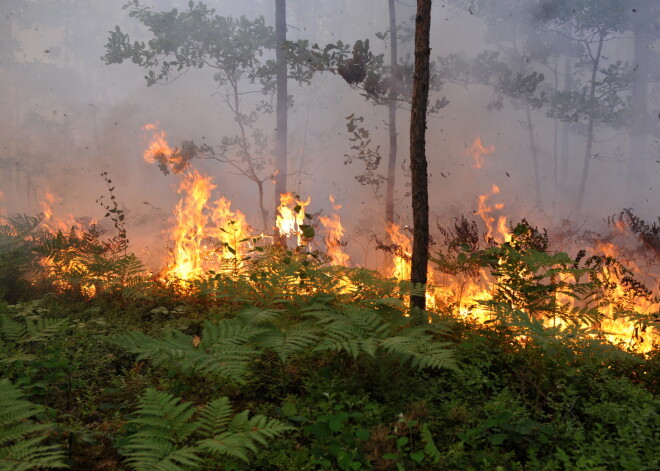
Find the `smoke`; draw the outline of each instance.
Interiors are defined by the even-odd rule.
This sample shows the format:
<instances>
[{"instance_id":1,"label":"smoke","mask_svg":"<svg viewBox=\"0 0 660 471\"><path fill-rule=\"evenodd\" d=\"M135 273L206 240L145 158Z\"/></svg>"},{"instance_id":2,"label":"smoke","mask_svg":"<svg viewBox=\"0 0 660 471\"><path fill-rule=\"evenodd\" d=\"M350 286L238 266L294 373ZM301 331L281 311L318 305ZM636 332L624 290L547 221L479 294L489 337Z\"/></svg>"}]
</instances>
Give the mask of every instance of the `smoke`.
<instances>
[{"instance_id":1,"label":"smoke","mask_svg":"<svg viewBox=\"0 0 660 471\"><path fill-rule=\"evenodd\" d=\"M567 7L571 1L455 1L434 3L432 26L432 59L455 54L469 63L483 51L495 51L514 74L543 73L544 80L534 96L545 101L539 106L492 84L492 77L479 77L466 84L451 76L432 99L445 97L450 103L430 117L427 137L432 215L442 223L460 214L475 215L480 195L489 193L494 183L501 191L490 197L512 221L525 217L538 226L557 226L564 218L595 227L606 217L628 207L647 220L656 219L660 199L659 84L657 25L642 25L634 18L659 14L652 2L607 2L607 8L623 8L627 19L608 31L597 72L602 102L621 112L619 117L597 115L582 205L578 204L588 133L588 109L568 109L572 103L549 105L556 91L573 92L589 107L589 64L576 58L585 52L584 36L600 17L578 18ZM146 87L145 70L129 62L107 65L101 61L110 32L118 26L135 40L149 39L149 31L122 8L124 1L72 0L67 2L6 0L0 3L0 152L0 214L37 213L47 191L58 195L55 212L103 220L103 209L95 202L106 190L100 172L107 172L115 183L117 196L127 213L129 236L138 252L165 246L180 176L164 174L141 158L149 135L142 130L143 124L158 122L173 147L185 140L220 147L223 137L237 135L236 121L223 99L228 91L213 79L213 70L193 68L171 83ZM337 75L326 72L315 74L309 85L288 84L293 103L289 113L289 189L312 202L307 211L330 215L334 208L328 197L334 194L345 231L354 260L363 260L370 233L384 233L384 185L377 190L354 179L365 169L359 161L344 164L351 151L345 116L362 116L374 150L379 149L382 159L378 173L385 175L388 146L387 106L375 105ZM390 24L385 2L322 1L288 0L287 5L288 38L322 45L340 40L348 44L368 37L374 52L388 54L388 42L375 37ZM226 196L257 227L261 226L255 185L229 165L212 160L194 160L195 168L213 177L217 194ZM401 101L398 112L398 154L395 215L398 223L411 224L407 179L409 106ZM270 26L275 22L273 0L209 1L207 5L223 16L254 18L262 14ZM266 141L266 167L270 165L276 116L265 114L256 122ZM251 111L263 98L259 84L244 81L244 108ZM155 11L188 9L188 0L144 0ZM476 138L494 149L476 169L469 151ZM398 22L409 24L415 8L412 2L396 2ZM643 36L641 28L648 28L641 66L634 39ZM400 42L400 59L411 62L412 42ZM266 179L266 207L274 214L273 186ZM646 105L635 108L632 91L646 95ZM619 80L614 92L607 93L607 81Z\"/></svg>"}]
</instances>

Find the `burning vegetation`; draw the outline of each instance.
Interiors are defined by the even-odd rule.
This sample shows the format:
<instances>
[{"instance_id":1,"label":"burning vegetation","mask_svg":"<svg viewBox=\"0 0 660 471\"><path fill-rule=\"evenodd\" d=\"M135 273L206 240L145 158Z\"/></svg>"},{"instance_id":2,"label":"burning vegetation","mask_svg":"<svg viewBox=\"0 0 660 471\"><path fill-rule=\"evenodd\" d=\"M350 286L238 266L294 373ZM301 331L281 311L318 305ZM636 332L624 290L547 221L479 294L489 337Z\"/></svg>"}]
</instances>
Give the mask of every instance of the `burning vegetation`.
<instances>
[{"instance_id":1,"label":"burning vegetation","mask_svg":"<svg viewBox=\"0 0 660 471\"><path fill-rule=\"evenodd\" d=\"M305 27L287 32L286 0L274 0L274 27L262 16L221 15L201 1L163 12L141 0L130 0L124 7L134 27L110 29L102 62L143 68L149 87L206 72L223 109L211 127L192 113L207 113L206 104L157 115L163 126L134 106L116 112L129 126L86 110L102 165L100 196L81 214L70 214L71 199L82 209L90 182L68 190L64 178L32 180L34 168L23 167L15 138L0 153L0 204L0 469L197 470L441 470L656 470L659 461L660 225L627 208L588 226L578 219L598 195L587 185L599 171L624 168L638 187L626 201L639 201L648 181L650 136L660 136L646 118L659 81L644 62L652 62L660 8L650 1L636 2L631 14L625 2L451 1L439 6L450 17L463 10L465 26L481 20L488 48L471 58L451 52L431 59L431 0L417 0L414 5L388 0L389 30L355 42L315 43ZM34 32L17 42L12 34L31 22L12 19L32 12L32 2L7 1L12 13L0 16L0 82L7 78L5 63L20 62L30 74ZM349 133L344 165L359 170L352 180L323 160L341 155L333 129L318 127L316 118L341 101L317 90L353 91L366 100L337 115ZM326 17L328 2L297 2L314 21L309 33L336 33ZM83 132L65 123L80 119L53 109L50 137L64 135L73 147ZM483 114L456 116L471 99L504 118L485 129ZM401 159L397 115L410 109L410 154ZM77 61L70 48L72 25L62 29L65 52L45 49L55 63ZM17 129L23 115L19 79L11 79L8 89L21 98L9 103ZM123 141L132 160L119 165L105 139ZM430 120L451 104L447 97L462 99L451 120ZM524 125L502 146L499 137L512 121ZM430 206L431 178L448 185ZM396 9L414 8L412 23L397 21ZM631 137L629 163L623 157L621 134ZM172 129L195 136L172 146ZM578 139L584 144L577 166L570 156ZM73 161L61 164L62 173L80 176ZM626 48L634 50L634 66L620 59ZM28 211L12 214L22 198ZM346 1L351 14L365 7ZM427 159L427 147L443 159ZM127 183L145 185L138 194ZM347 180L361 191L347 191Z\"/></svg>"}]
</instances>

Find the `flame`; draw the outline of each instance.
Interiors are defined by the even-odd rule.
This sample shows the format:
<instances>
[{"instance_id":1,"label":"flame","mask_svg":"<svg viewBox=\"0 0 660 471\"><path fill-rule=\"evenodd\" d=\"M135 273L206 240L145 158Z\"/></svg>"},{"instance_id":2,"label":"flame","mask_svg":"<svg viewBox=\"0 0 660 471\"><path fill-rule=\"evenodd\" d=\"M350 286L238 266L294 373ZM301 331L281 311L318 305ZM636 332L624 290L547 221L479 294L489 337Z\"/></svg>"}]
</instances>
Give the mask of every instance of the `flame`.
<instances>
[{"instance_id":1,"label":"flame","mask_svg":"<svg viewBox=\"0 0 660 471\"><path fill-rule=\"evenodd\" d=\"M92 278L80 254L76 253L75 245L64 249L60 249L56 258L41 258L40 263L48 275L56 291L61 292L77 288L85 298L90 299L97 295L96 283L102 282L102 280ZM56 216L53 206L63 200L58 195L46 188L42 199L39 203L43 217L40 228L54 237L60 233L65 237L71 237L75 234L81 235L97 224L93 219L86 224L81 223L71 213L63 218ZM87 280L79 282L75 287L65 279L71 278Z\"/></svg>"},{"instance_id":2,"label":"flame","mask_svg":"<svg viewBox=\"0 0 660 471\"><path fill-rule=\"evenodd\" d=\"M205 251L203 245L204 233L208 217L204 214L204 210L214 188L210 177L202 176L198 171L194 170L185 175L177 191L185 195L178 203L175 209L176 226L173 232L174 246L172 263L164 270L163 277L167 279L173 278L186 281L202 277L204 273L202 266L203 255Z\"/></svg>"},{"instance_id":3,"label":"flame","mask_svg":"<svg viewBox=\"0 0 660 471\"><path fill-rule=\"evenodd\" d=\"M244 243L248 240L251 230L243 213L231 210L231 202L222 196L211 204L210 198L215 187L211 177L203 175L196 170L192 170L184 175L177 192L183 195L175 209L176 224L172 232L174 247L172 251L172 261L161 274L161 279L167 282L188 281L201 278L210 270L217 272L238 271L242 266L247 250Z\"/></svg>"},{"instance_id":4,"label":"flame","mask_svg":"<svg viewBox=\"0 0 660 471\"><path fill-rule=\"evenodd\" d=\"M386 229L388 235L393 244L397 246L393 254L390 266L386 271L387 275L398 280L409 280L411 276L411 268L412 246L410 238L405 235L401 232L401 226L392 222Z\"/></svg>"},{"instance_id":5,"label":"flame","mask_svg":"<svg viewBox=\"0 0 660 471\"><path fill-rule=\"evenodd\" d=\"M149 163L155 163L158 155L164 155L169 156L173 154L174 150L168 145L166 131L158 129L158 122L154 123L150 123L143 126L142 129L146 131L153 131L151 139L143 154L144 160Z\"/></svg>"},{"instance_id":6,"label":"flame","mask_svg":"<svg viewBox=\"0 0 660 471\"><path fill-rule=\"evenodd\" d=\"M304 224L305 214L305 209L311 202L310 196L306 201L301 201L298 196L292 193L285 193L280 195L280 204L277 210L276 225L280 235L288 238L294 235L297 235L297 244L302 246L303 232L300 227Z\"/></svg>"},{"instance_id":7,"label":"flame","mask_svg":"<svg viewBox=\"0 0 660 471\"><path fill-rule=\"evenodd\" d=\"M344 229L341 223L339 215L335 212L330 216L319 216L319 220L326 231L325 241L327 246L327 254L331 259L331 264L338 266L347 266L351 256L343 252L341 240L344 234ZM330 195L329 199L333 206L333 211L338 211L342 206L338 204L335 204L334 196Z\"/></svg>"},{"instance_id":8,"label":"flame","mask_svg":"<svg viewBox=\"0 0 660 471\"><path fill-rule=\"evenodd\" d=\"M144 125L142 129L146 131L152 131L151 139L143 153L144 160L148 163L158 163L163 169L166 168L174 173L180 173L189 168L189 163L184 157L181 151L177 148L173 148L168 144L166 131L158 129L158 122Z\"/></svg>"},{"instance_id":9,"label":"flame","mask_svg":"<svg viewBox=\"0 0 660 471\"><path fill-rule=\"evenodd\" d=\"M479 136L477 136L474 141L466 150L466 154L473 158L474 162L473 166L476 168L481 168L484 163L484 156L489 155L495 152L495 146L492 144L486 147L483 145Z\"/></svg>"},{"instance_id":10,"label":"flame","mask_svg":"<svg viewBox=\"0 0 660 471\"><path fill-rule=\"evenodd\" d=\"M484 194L479 196L478 209L474 212L479 215L486 225L487 232L486 235L486 240L498 240L494 237L496 232L494 226L496 219L490 214L496 211L501 211L504 207L504 203L497 203L493 205L487 205L490 196L500 193L500 188L493 183L490 194ZM508 229L506 218L505 216L499 216L497 220L497 234L500 242L501 241L507 242L511 240L511 235Z\"/></svg>"},{"instance_id":11,"label":"flame","mask_svg":"<svg viewBox=\"0 0 660 471\"><path fill-rule=\"evenodd\" d=\"M215 187L211 178L193 170L185 174L179 189L182 197L176 208L176 226L173 232L174 244L173 259L161 276L165 279L189 280L202 277L207 270L244 270L243 261L249 248L250 228L243 213L231 210L231 202L223 197L211 204L210 199ZM459 272L452 274L436 273L431 268L428 274L427 295L427 308L453 312L471 322L482 323L493 320L493 315L482 302L490 299L497 281L486 268L472 274ZM645 332L636 331L634 323L623 317L617 318L617 310L622 306L640 313L648 312L651 306L632 299L620 286L609 294L613 301L599 327L601 336L616 344L626 345L639 351L649 351L658 335L650 328ZM497 185L492 185L490 191L479 196L477 213L485 223L487 243L508 243L512 237L504 211L504 203L491 201L501 191ZM292 192L280 195L276 224L281 235L288 238L296 236L298 245L302 244L306 208L310 203L310 197L305 202ZM325 232L325 241L330 262L333 266L347 266L350 259L343 251L341 240L346 234L337 211L342 207L330 196L333 214L318 217ZM392 224L387 229L390 240L397 247L385 271L388 276L401 280L409 280L412 249L410 237L400 225ZM170 164L179 152L167 145L166 134L154 125L148 125L143 129L153 131L153 139L144 154L145 160L162 164L165 158ZM483 165L485 156L494 153L495 145L484 146L478 136L466 152L474 159L474 167L479 168ZM337 272L338 285L344 293L353 293L357 290L348 277ZM597 247L600 253L620 258L615 244L601 244ZM557 293L557 301L565 306L575 302L573 298ZM547 326L565 326L565 322L558 317L544 321ZM622 222L616 228L621 234L626 231ZM603 277L616 276L605 269ZM629 265L631 271L640 272L639 267ZM296 286L297 280L290 280L291 286ZM521 335L521 341L528 341Z\"/></svg>"}]
</instances>

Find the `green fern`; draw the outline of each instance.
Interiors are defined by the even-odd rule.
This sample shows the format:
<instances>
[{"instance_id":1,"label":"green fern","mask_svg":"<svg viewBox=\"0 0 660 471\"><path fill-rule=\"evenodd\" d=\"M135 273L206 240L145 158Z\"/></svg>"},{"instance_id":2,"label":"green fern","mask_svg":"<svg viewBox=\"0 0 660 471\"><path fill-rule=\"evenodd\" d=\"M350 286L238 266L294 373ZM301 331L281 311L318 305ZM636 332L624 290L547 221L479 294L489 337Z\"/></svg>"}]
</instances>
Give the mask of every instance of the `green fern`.
<instances>
[{"instance_id":1,"label":"green fern","mask_svg":"<svg viewBox=\"0 0 660 471\"><path fill-rule=\"evenodd\" d=\"M429 334L427 326L406 328L398 336L392 336L382 340L381 345L384 350L391 354L411 363L412 366L418 369L428 368L439 369L456 369L457 367L450 344L446 342L440 342L435 339L433 335Z\"/></svg>"},{"instance_id":2,"label":"green fern","mask_svg":"<svg viewBox=\"0 0 660 471\"><path fill-rule=\"evenodd\" d=\"M38 308L40 301L35 301L30 303L9 306L6 313L0 313L0 364L8 364L33 361L38 358L33 348L34 344L46 342L52 339L67 328L66 320L62 319L46 318L34 313Z\"/></svg>"},{"instance_id":3,"label":"green fern","mask_svg":"<svg viewBox=\"0 0 660 471\"><path fill-rule=\"evenodd\" d=\"M137 417L129 421L130 426L134 427L138 430L129 436L126 442L120 449L121 454L127 457L126 462L134 469L140 471L177 471L185 469L196 469L200 464L202 460L194 446L186 446L190 437L197 429L198 424L190 420L196 409L188 402L183 402L169 394L152 389L147 389L140 402Z\"/></svg>"},{"instance_id":4,"label":"green fern","mask_svg":"<svg viewBox=\"0 0 660 471\"><path fill-rule=\"evenodd\" d=\"M43 407L34 404L24 399L22 393L9 380L3 379L0 382L0 468L4 471L27 471L45 468L53 469L67 467L64 461L65 453L61 445L44 443L54 424L34 422L34 417L44 412Z\"/></svg>"},{"instance_id":5,"label":"green fern","mask_svg":"<svg viewBox=\"0 0 660 471\"><path fill-rule=\"evenodd\" d=\"M254 361L261 353L254 347L254 340L266 331L262 328L248 324L239 319L224 319L216 324L208 322L204 325L199 345L194 345L192 337L176 330L167 331L162 339L157 339L138 332L132 332L116 337L116 343L138 354L138 359L150 359L157 365L171 366L182 372L222 376L243 383Z\"/></svg>"},{"instance_id":6,"label":"green fern","mask_svg":"<svg viewBox=\"0 0 660 471\"><path fill-rule=\"evenodd\" d=\"M249 418L249 411L245 410L236 415L229 421L231 406L227 398L221 398L212 402L201 411L201 433L208 438L200 441L199 446L204 450L214 455L222 455L240 459L249 462L248 452L258 453L258 445L266 446L268 442L289 431L295 429L276 420L260 415Z\"/></svg>"},{"instance_id":7,"label":"green fern","mask_svg":"<svg viewBox=\"0 0 660 471\"><path fill-rule=\"evenodd\" d=\"M140 471L180 471L197 469L217 456L236 458L248 462L250 452L257 453L260 446L266 446L269 440L275 439L293 428L273 419L258 415L250 418L247 409L233 416L230 401L225 397L214 400L199 411L191 404L164 392L149 389L144 392L135 417L127 422L126 428L134 430L119 445L120 452L126 459L126 463L133 469Z\"/></svg>"}]
</instances>

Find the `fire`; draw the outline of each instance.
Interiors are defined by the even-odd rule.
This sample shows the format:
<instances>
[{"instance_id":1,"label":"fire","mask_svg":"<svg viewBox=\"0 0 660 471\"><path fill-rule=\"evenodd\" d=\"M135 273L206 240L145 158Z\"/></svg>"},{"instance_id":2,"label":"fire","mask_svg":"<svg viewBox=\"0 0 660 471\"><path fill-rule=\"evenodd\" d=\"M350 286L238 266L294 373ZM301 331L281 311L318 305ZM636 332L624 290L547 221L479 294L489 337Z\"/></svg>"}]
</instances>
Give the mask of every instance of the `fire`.
<instances>
[{"instance_id":1,"label":"fire","mask_svg":"<svg viewBox=\"0 0 660 471\"><path fill-rule=\"evenodd\" d=\"M231 202L222 196L213 202L209 201L216 186L212 181L212 178L186 166L176 166L183 163L176 149L172 149L168 143L165 132L157 129L157 124L147 124L142 129L153 132L152 138L143 156L147 162L163 164L163 157L177 170L189 169L183 175L177 192L182 195L174 210L175 225L172 230L173 248L171 261L160 275L161 280L170 283L200 279L210 270L217 272L237 272L242 266L247 250L245 242L250 239L251 229L243 212L231 210Z\"/></svg>"},{"instance_id":2,"label":"fire","mask_svg":"<svg viewBox=\"0 0 660 471\"><path fill-rule=\"evenodd\" d=\"M487 203L490 197L499 193L501 189L493 183L490 194L484 194L479 196L478 209L474 212L479 215L486 225L487 232L486 235L486 240L497 240L494 236L496 232L495 229L495 218L491 213L497 211L501 211L504 207L504 203L496 203L493 205L488 205ZM497 220L497 234L500 240L506 242L510 241L511 235L508 229L506 218L505 216L499 216Z\"/></svg>"},{"instance_id":3,"label":"fire","mask_svg":"<svg viewBox=\"0 0 660 471\"><path fill-rule=\"evenodd\" d=\"M297 244L302 246L303 232L301 228L304 224L305 214L305 208L312 202L310 197L305 201L300 200L298 196L292 193L280 194L280 205L277 210L276 225L280 235L288 238L294 235L297 235Z\"/></svg>"},{"instance_id":4,"label":"fire","mask_svg":"<svg viewBox=\"0 0 660 471\"><path fill-rule=\"evenodd\" d=\"M149 163L155 163L158 155L171 155L175 152L169 145L167 141L165 130L158 130L158 123L151 123L144 125L142 129L146 131L153 131L151 140L148 145L143 154L144 160Z\"/></svg>"},{"instance_id":5,"label":"fire","mask_svg":"<svg viewBox=\"0 0 660 471\"><path fill-rule=\"evenodd\" d=\"M341 223L339 215L336 213L342 206L336 203L334 198L331 194L329 198L335 212L330 216L319 216L320 221L327 233L325 239L327 247L327 253L330 258L333 265L340 266L347 266L350 259L349 255L343 252L341 240L344 234L344 229Z\"/></svg>"},{"instance_id":6,"label":"fire","mask_svg":"<svg viewBox=\"0 0 660 471\"><path fill-rule=\"evenodd\" d=\"M180 200L175 209L176 226L173 232L174 244L172 264L166 268L163 274L165 278L174 278L182 280L189 280L202 277L204 273L202 266L205 250L203 244L208 216L203 212L215 186L211 182L211 178L203 176L195 170L185 175L178 189L178 193L184 193L184 197Z\"/></svg>"},{"instance_id":7,"label":"fire","mask_svg":"<svg viewBox=\"0 0 660 471\"><path fill-rule=\"evenodd\" d=\"M394 277L398 280L409 280L411 275L411 266L412 248L410 239L401 232L401 226L392 222L386 229L389 237L393 244L397 246L392 258L391 265L387 272L388 276Z\"/></svg>"},{"instance_id":8,"label":"fire","mask_svg":"<svg viewBox=\"0 0 660 471\"><path fill-rule=\"evenodd\" d=\"M87 299L93 298L97 293L96 283L102 283L101 279L95 279L90 273L75 241L76 237L80 237L91 228L95 227L96 222L92 220L85 224L77 220L73 215L69 214L64 218L56 216L54 205L61 202L63 199L47 188L39 205L43 216L40 227L53 238L70 239L75 242L62 243L62 248L58 250L55 258L44 257L39 261L48 274L56 290L62 292L75 288ZM83 280L79 282L71 281L77 279Z\"/></svg>"},{"instance_id":9,"label":"fire","mask_svg":"<svg viewBox=\"0 0 660 471\"><path fill-rule=\"evenodd\" d=\"M177 148L173 148L168 144L166 132L158 129L158 123L151 123L143 126L142 129L146 131L152 131L152 135L148 145L143 154L144 160L148 163L157 163L165 173L171 172L176 173L180 173L189 168L189 162L184 156L182 151Z\"/></svg>"},{"instance_id":10,"label":"fire","mask_svg":"<svg viewBox=\"0 0 660 471\"><path fill-rule=\"evenodd\" d=\"M466 150L466 154L472 157L474 161L473 167L477 168L481 168L484 163L484 156L489 155L495 152L495 146L493 145L485 146L483 145L479 136L477 136L474 141Z\"/></svg>"},{"instance_id":11,"label":"fire","mask_svg":"<svg viewBox=\"0 0 660 471\"><path fill-rule=\"evenodd\" d=\"M223 271L230 269L235 272L244 268L242 262L248 249L245 242L250 240L250 228L243 213L231 210L231 202L223 197L210 204L211 196L216 187L211 178L190 169L184 176L179 189L182 196L175 210L176 226L172 232L174 240L173 259L161 276L166 280L189 280L203 277L208 270ZM476 274L463 273L447 274L428 271L427 303L428 309L449 310L470 321L481 323L493 320L493 314L483 304L492 297L493 288L498 280L484 267ZM636 344L635 348L642 352L650 349L655 335L650 328L647 332L636 332L633 323L624 318L617 319L614 305L625 306L641 313L646 312L651 306L630 304L630 297L620 288L611 294L613 304L599 327L610 342L630 344L634 338L641 338L644 345ZM489 192L479 196L477 213L484 222L488 244L510 242L512 237L502 203L491 201L493 196L500 193L499 187L493 183ZM305 202L293 193L281 194L276 221L280 235L289 238L296 236L298 245L303 244L306 207L310 204L310 197ZM411 239L401 225L393 224L387 228L389 239L396 248L386 270L386 274L399 280L410 280ZM336 212L342 207L330 196L334 213L318 218L325 232L325 242L330 263L335 266L347 266L350 259L343 251L341 240L346 233ZM173 162L179 152L167 145L166 134L154 125L148 125L143 129L153 131L153 139L144 154L145 160L161 164ZM484 146L478 136L466 152L474 159L474 167L479 168L483 165L485 156L494 153L495 145ZM619 258L614 244L600 244L600 253ZM353 292L355 288L348 279L340 277L339 284L346 292ZM558 318L545 320L546 326L563 326L565 321ZM572 299L557 293L557 302L565 305L576 302ZM632 271L639 272L638 267L631 267ZM623 234L625 227L616 228Z\"/></svg>"},{"instance_id":12,"label":"fire","mask_svg":"<svg viewBox=\"0 0 660 471\"><path fill-rule=\"evenodd\" d=\"M184 175L177 192L183 195L175 209L176 224L172 232L174 245L171 262L161 275L161 279L167 282L179 281L188 281L201 278L210 270L217 272L237 271L242 267L243 259L246 254L245 242L249 239L251 230L243 213L231 210L231 202L222 197L210 204L210 200L213 190L217 187L212 182L212 178L193 170Z\"/></svg>"}]
</instances>

